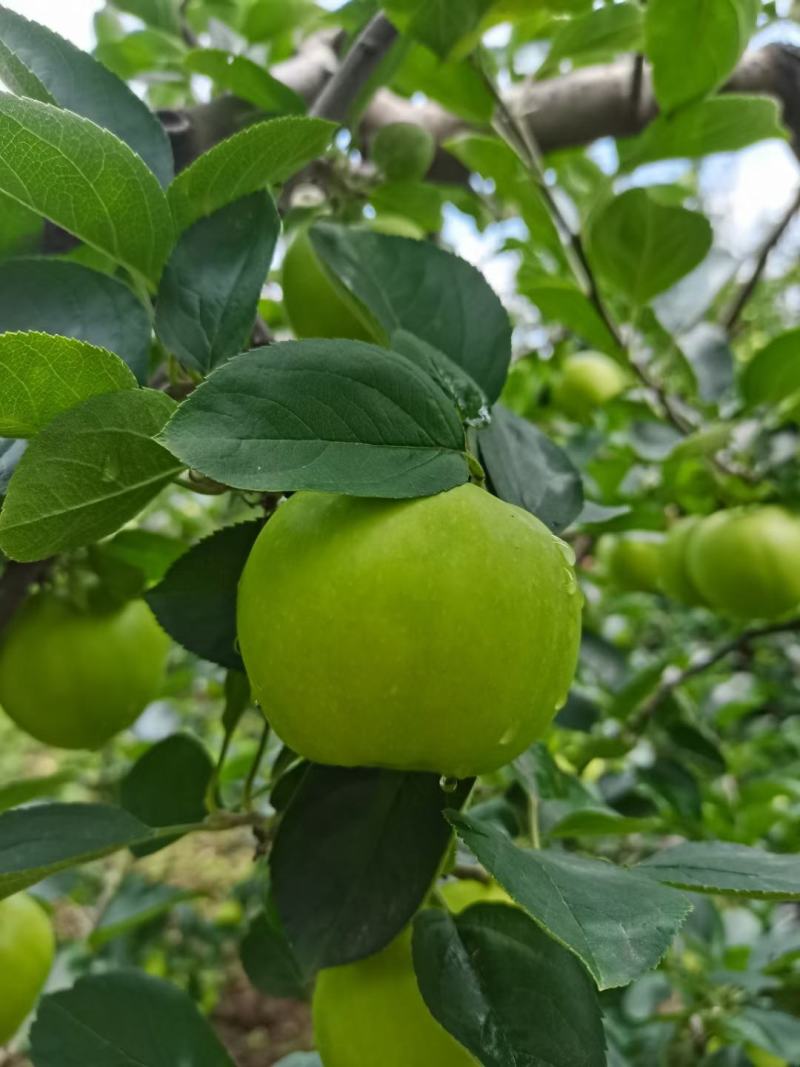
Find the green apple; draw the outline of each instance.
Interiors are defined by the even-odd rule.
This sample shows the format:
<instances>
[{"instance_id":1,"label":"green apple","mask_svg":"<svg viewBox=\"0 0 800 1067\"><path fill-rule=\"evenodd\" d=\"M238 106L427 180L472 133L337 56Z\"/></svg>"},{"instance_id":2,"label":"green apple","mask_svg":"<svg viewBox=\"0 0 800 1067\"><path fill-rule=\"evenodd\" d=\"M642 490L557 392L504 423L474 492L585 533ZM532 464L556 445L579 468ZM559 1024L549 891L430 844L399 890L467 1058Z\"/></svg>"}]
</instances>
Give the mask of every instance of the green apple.
<instances>
[{"instance_id":1,"label":"green apple","mask_svg":"<svg viewBox=\"0 0 800 1067\"><path fill-rule=\"evenodd\" d=\"M588 419L595 410L622 393L628 385L628 379L624 371L617 362L600 352L587 351L572 355L565 359L554 388L554 400L557 407L571 417L580 420Z\"/></svg>"},{"instance_id":2,"label":"green apple","mask_svg":"<svg viewBox=\"0 0 800 1067\"><path fill-rule=\"evenodd\" d=\"M662 566L661 562L664 540L663 535L647 531L629 531L619 535L614 535L606 543L601 554L611 580L620 590L654 592L658 590Z\"/></svg>"},{"instance_id":3,"label":"green apple","mask_svg":"<svg viewBox=\"0 0 800 1067\"><path fill-rule=\"evenodd\" d=\"M66 600L47 592L33 595L5 629L0 647L0 705L21 729L45 744L70 749L95 749L135 721L147 704L157 696L162 684L170 642L143 601L137 599L109 612L83 612Z\"/></svg>"},{"instance_id":4,"label":"green apple","mask_svg":"<svg viewBox=\"0 0 800 1067\"><path fill-rule=\"evenodd\" d=\"M40 905L29 895L21 893L0 901L0 1047L9 1041L33 1009L52 967L54 952L54 936L49 918Z\"/></svg>"},{"instance_id":5,"label":"green apple","mask_svg":"<svg viewBox=\"0 0 800 1067\"><path fill-rule=\"evenodd\" d=\"M688 562L688 548L690 540L702 521L699 516L688 516L675 523L668 532L661 554L660 587L666 595L680 602L690 606L705 604L704 599L689 573Z\"/></svg>"},{"instance_id":6,"label":"green apple","mask_svg":"<svg viewBox=\"0 0 800 1067\"><path fill-rule=\"evenodd\" d=\"M510 761L544 733L567 694L577 660L582 602L567 546L531 515L470 484L433 496L411 500L366 499L320 493L298 493L278 509L257 540L243 572L238 597L238 641L255 696L281 739L299 754L319 763L429 771L459 778L490 771Z\"/></svg>"},{"instance_id":7,"label":"green apple","mask_svg":"<svg viewBox=\"0 0 800 1067\"><path fill-rule=\"evenodd\" d=\"M436 151L436 141L428 130L418 124L401 122L388 124L380 128L373 138L371 144L371 158L390 181L417 181L422 179L431 167Z\"/></svg>"},{"instance_id":8,"label":"green apple","mask_svg":"<svg viewBox=\"0 0 800 1067\"><path fill-rule=\"evenodd\" d=\"M800 606L800 518L782 507L769 505L741 507L718 512L703 520L688 541L687 555L689 576L710 607L723 614L742 619L775 619Z\"/></svg>"}]
</instances>

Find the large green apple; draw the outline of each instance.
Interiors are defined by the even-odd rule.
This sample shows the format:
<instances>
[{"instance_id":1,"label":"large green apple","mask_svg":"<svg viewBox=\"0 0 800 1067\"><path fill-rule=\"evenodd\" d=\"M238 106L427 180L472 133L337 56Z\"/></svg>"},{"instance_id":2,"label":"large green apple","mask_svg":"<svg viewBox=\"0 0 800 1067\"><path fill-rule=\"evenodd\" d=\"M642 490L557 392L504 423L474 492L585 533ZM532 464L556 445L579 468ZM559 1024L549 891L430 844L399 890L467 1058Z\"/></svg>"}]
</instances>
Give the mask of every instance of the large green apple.
<instances>
[{"instance_id":1,"label":"large green apple","mask_svg":"<svg viewBox=\"0 0 800 1067\"><path fill-rule=\"evenodd\" d=\"M368 341L381 340L380 331L369 313L329 271L319 258L312 244L307 225L298 231L287 250L282 266L282 285L285 311L296 338L343 338ZM370 229L394 235L416 238L422 237L421 231L409 220L389 215L377 217L366 224Z\"/></svg>"},{"instance_id":2,"label":"large green apple","mask_svg":"<svg viewBox=\"0 0 800 1067\"><path fill-rule=\"evenodd\" d=\"M619 535L612 535L604 544L601 554L611 580L619 589L630 591L642 591L653 592L658 590L661 571L661 559L664 540L663 535L648 531L629 531Z\"/></svg>"},{"instance_id":3,"label":"large green apple","mask_svg":"<svg viewBox=\"0 0 800 1067\"><path fill-rule=\"evenodd\" d=\"M255 695L279 736L299 754L320 763L431 771L460 778L496 769L515 757L544 732L567 693L576 666L582 605L567 547L534 517L470 484L427 498L397 501L300 492L280 507L258 538L241 578L238 607L238 640Z\"/></svg>"},{"instance_id":4,"label":"large green apple","mask_svg":"<svg viewBox=\"0 0 800 1067\"><path fill-rule=\"evenodd\" d=\"M706 603L689 572L688 563L688 547L690 540L702 521L699 516L689 516L678 521L669 531L663 546L661 557L660 587L666 595L680 602L690 606L700 605Z\"/></svg>"},{"instance_id":5,"label":"large green apple","mask_svg":"<svg viewBox=\"0 0 800 1067\"><path fill-rule=\"evenodd\" d=\"M42 592L33 596L11 621L0 645L0 705L21 729L45 744L72 749L92 749L100 746L131 724L161 689L170 642L143 600L133 600L117 610L101 613L80 611L64 598Z\"/></svg>"},{"instance_id":6,"label":"large green apple","mask_svg":"<svg viewBox=\"0 0 800 1067\"><path fill-rule=\"evenodd\" d=\"M418 987L412 959L411 929L407 928L386 948L375 955L351 964L322 970L318 976L313 1001L313 1018L315 1039L324 1067L478 1067L478 1061L437 1022L427 1008Z\"/></svg>"},{"instance_id":7,"label":"large green apple","mask_svg":"<svg viewBox=\"0 0 800 1067\"><path fill-rule=\"evenodd\" d=\"M773 619L783 615L800 605L800 518L779 506L753 506L720 511L702 521L688 540L687 557L690 578L709 605L721 613L744 619Z\"/></svg>"},{"instance_id":8,"label":"large green apple","mask_svg":"<svg viewBox=\"0 0 800 1067\"><path fill-rule=\"evenodd\" d=\"M54 937L50 920L39 904L26 894L18 894L0 901L0 1046L4 1045L15 1033L34 1007L51 969L54 953Z\"/></svg>"},{"instance_id":9,"label":"large green apple","mask_svg":"<svg viewBox=\"0 0 800 1067\"><path fill-rule=\"evenodd\" d=\"M593 411L623 392L628 383L624 370L611 358L600 352L586 351L569 356L563 363L560 376L554 385L554 399L557 407L573 418L580 420L590 417Z\"/></svg>"}]
</instances>

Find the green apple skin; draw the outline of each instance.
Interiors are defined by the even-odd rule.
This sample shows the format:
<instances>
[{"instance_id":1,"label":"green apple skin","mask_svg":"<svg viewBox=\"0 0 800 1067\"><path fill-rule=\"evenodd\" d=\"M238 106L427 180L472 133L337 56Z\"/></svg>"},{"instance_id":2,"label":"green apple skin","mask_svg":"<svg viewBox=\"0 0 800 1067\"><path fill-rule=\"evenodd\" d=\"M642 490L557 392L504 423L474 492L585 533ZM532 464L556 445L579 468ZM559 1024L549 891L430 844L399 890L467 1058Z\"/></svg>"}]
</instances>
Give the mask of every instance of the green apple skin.
<instances>
[{"instance_id":1,"label":"green apple skin","mask_svg":"<svg viewBox=\"0 0 800 1067\"><path fill-rule=\"evenodd\" d=\"M430 1013L419 991L414 970L410 926L378 954L351 964L322 970L318 976L313 1001L313 1018L315 1041L324 1067L479 1067L478 1061L439 1024Z\"/></svg>"},{"instance_id":2,"label":"green apple skin","mask_svg":"<svg viewBox=\"0 0 800 1067\"><path fill-rule=\"evenodd\" d=\"M571 417L582 421L590 418L594 411L623 392L628 384L628 380L622 368L611 358L600 352L586 351L569 356L564 362L560 377L554 386L554 399L557 407Z\"/></svg>"},{"instance_id":3,"label":"green apple skin","mask_svg":"<svg viewBox=\"0 0 800 1067\"><path fill-rule=\"evenodd\" d=\"M259 536L246 565L239 587L238 630L240 647L255 696L280 737L298 753L318 763L428 771L460 778L493 770L510 761L544 733L569 689L578 653L582 601L569 560L570 550L531 515L470 484L431 497L398 501L358 498L319 493L298 493L281 506Z\"/></svg>"},{"instance_id":4,"label":"green apple skin","mask_svg":"<svg viewBox=\"0 0 800 1067\"><path fill-rule=\"evenodd\" d=\"M23 731L45 744L68 749L96 749L134 722L147 704L157 696L162 685L170 641L143 600L133 600L114 612L84 613L65 600L46 592L33 595L7 626L0 648L0 706Z\"/></svg>"},{"instance_id":5,"label":"green apple skin","mask_svg":"<svg viewBox=\"0 0 800 1067\"><path fill-rule=\"evenodd\" d=\"M449 911L454 914L458 914L474 904L481 903L496 903L513 904L513 900L505 890L493 880L487 883L481 882L475 879L455 879L439 885L438 890Z\"/></svg>"},{"instance_id":6,"label":"green apple skin","mask_svg":"<svg viewBox=\"0 0 800 1067\"><path fill-rule=\"evenodd\" d=\"M662 535L645 531L632 531L616 536L609 546L607 554L607 563L609 576L617 588L628 591L654 592L659 590L661 570L661 559L664 540Z\"/></svg>"},{"instance_id":7,"label":"green apple skin","mask_svg":"<svg viewBox=\"0 0 800 1067\"><path fill-rule=\"evenodd\" d=\"M43 908L29 895L20 893L0 901L0 984L2 988L0 995L0 1047L10 1040L33 1009L52 967L55 944L51 923Z\"/></svg>"},{"instance_id":8,"label":"green apple skin","mask_svg":"<svg viewBox=\"0 0 800 1067\"><path fill-rule=\"evenodd\" d=\"M704 519L689 540L687 557L689 576L710 607L722 614L741 619L769 620L781 617L800 605L800 518L783 508L776 506L753 506L720 511Z\"/></svg>"},{"instance_id":9,"label":"green apple skin","mask_svg":"<svg viewBox=\"0 0 800 1067\"><path fill-rule=\"evenodd\" d=\"M371 156L374 162L383 172L387 179L394 182L419 181L425 176L433 162L436 151L436 142L431 133L420 125L408 123L392 123L380 128L371 141Z\"/></svg>"},{"instance_id":10,"label":"green apple skin","mask_svg":"<svg viewBox=\"0 0 800 1067\"><path fill-rule=\"evenodd\" d=\"M699 516L689 516L677 521L667 534L661 555L661 569L659 583L662 591L673 599L688 606L699 606L705 603L704 599L689 573L688 562L688 551L690 540L702 521Z\"/></svg>"}]
</instances>

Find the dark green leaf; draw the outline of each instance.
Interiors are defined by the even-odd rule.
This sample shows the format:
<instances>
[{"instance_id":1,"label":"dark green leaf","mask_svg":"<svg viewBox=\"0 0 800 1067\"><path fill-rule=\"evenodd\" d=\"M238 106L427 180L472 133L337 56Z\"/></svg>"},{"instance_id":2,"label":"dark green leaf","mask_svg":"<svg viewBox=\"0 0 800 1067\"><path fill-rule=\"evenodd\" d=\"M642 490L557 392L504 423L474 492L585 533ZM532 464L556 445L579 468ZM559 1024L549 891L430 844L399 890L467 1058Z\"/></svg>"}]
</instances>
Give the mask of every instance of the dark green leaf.
<instances>
[{"instance_id":1,"label":"dark green leaf","mask_svg":"<svg viewBox=\"0 0 800 1067\"><path fill-rule=\"evenodd\" d=\"M54 418L29 445L12 478L0 518L0 548L13 559L30 560L42 559L64 549L79 547L113 533L142 509L182 468L154 439L175 405L164 393L147 390L128 390L94 397Z\"/></svg>"},{"instance_id":2,"label":"dark green leaf","mask_svg":"<svg viewBox=\"0 0 800 1067\"><path fill-rule=\"evenodd\" d=\"M56 105L86 118L115 134L142 158L165 187L172 180L174 169L171 146L161 123L139 98L118 78L89 55L42 25L29 21L13 11L0 6L0 74L8 88L21 95Z\"/></svg>"},{"instance_id":3,"label":"dark green leaf","mask_svg":"<svg viewBox=\"0 0 800 1067\"><path fill-rule=\"evenodd\" d=\"M308 983L294 955L274 906L270 904L251 924L240 946L240 956L245 972L253 986L269 996L302 1000L308 996Z\"/></svg>"},{"instance_id":4,"label":"dark green leaf","mask_svg":"<svg viewBox=\"0 0 800 1067\"><path fill-rule=\"evenodd\" d=\"M521 910L500 904L479 904L454 917L440 910L425 910L415 919L413 943L414 964L421 993L434 1017L487 1067L606 1067L605 1042L597 993L581 964L531 921Z\"/></svg>"},{"instance_id":5,"label":"dark green leaf","mask_svg":"<svg viewBox=\"0 0 800 1067\"><path fill-rule=\"evenodd\" d=\"M183 233L166 266L160 285L156 310L156 331L163 344L187 367L205 374L215 366L246 348L254 322L261 292L272 258L280 229L280 221L273 201L267 193L261 192L239 200L196 222Z\"/></svg>"},{"instance_id":6,"label":"dark green leaf","mask_svg":"<svg viewBox=\"0 0 800 1067\"><path fill-rule=\"evenodd\" d=\"M0 813L0 900L38 882L55 872L102 857L138 842L145 842L156 833L124 809L98 804L73 804L51 803Z\"/></svg>"},{"instance_id":7,"label":"dark green leaf","mask_svg":"<svg viewBox=\"0 0 800 1067\"><path fill-rule=\"evenodd\" d=\"M284 181L326 150L335 130L335 125L321 119L304 116L288 116L252 125L220 143L202 155L176 177L169 191L170 204L179 230L183 230L196 220L268 185Z\"/></svg>"},{"instance_id":8,"label":"dark green leaf","mask_svg":"<svg viewBox=\"0 0 800 1067\"><path fill-rule=\"evenodd\" d=\"M467 481L463 431L455 406L437 384L404 357L364 342L321 340L277 344L241 355L216 370L180 407L163 434L167 446L188 465L229 486L266 491L308 489L397 498L429 495Z\"/></svg>"},{"instance_id":9,"label":"dark green leaf","mask_svg":"<svg viewBox=\"0 0 800 1067\"><path fill-rule=\"evenodd\" d=\"M702 841L685 843L655 854L638 865L635 870L655 880L698 892L749 897L753 899L800 900L800 859L797 855L768 853L759 849L731 843Z\"/></svg>"},{"instance_id":10,"label":"dark green leaf","mask_svg":"<svg viewBox=\"0 0 800 1067\"><path fill-rule=\"evenodd\" d=\"M441 814L445 806L459 806L469 793L472 782L461 782L455 795L442 792L437 775L367 769L348 769L310 765L281 822L271 855L272 887L278 912L298 960L307 975L319 968L347 963L374 953L389 943L411 918L429 890L450 840L450 828Z\"/></svg>"},{"instance_id":11,"label":"dark green leaf","mask_svg":"<svg viewBox=\"0 0 800 1067\"><path fill-rule=\"evenodd\" d=\"M305 100L293 90L275 78L262 66L242 55L235 55L220 49L195 49L186 57L185 65L188 70L205 75L213 80L217 86L230 92L268 113L287 114L303 114L306 110Z\"/></svg>"},{"instance_id":12,"label":"dark green leaf","mask_svg":"<svg viewBox=\"0 0 800 1067\"><path fill-rule=\"evenodd\" d=\"M31 1054L35 1067L160 1067L183 1064L193 1067L235 1067L210 1025L203 1017L189 995L168 983L140 972L130 971L82 977L71 989L49 995L42 1000L31 1034Z\"/></svg>"},{"instance_id":13,"label":"dark green leaf","mask_svg":"<svg viewBox=\"0 0 800 1067\"><path fill-rule=\"evenodd\" d=\"M429 243L363 229L326 223L314 226L310 234L315 249L332 273L370 310L388 336L401 329L419 337L442 352L471 375L492 402L497 399L505 381L510 358L510 325L507 313L481 273L464 260Z\"/></svg>"},{"instance_id":14,"label":"dark green leaf","mask_svg":"<svg viewBox=\"0 0 800 1067\"><path fill-rule=\"evenodd\" d=\"M501 499L527 510L556 532L563 530L580 514L583 504L583 488L580 475L564 451L543 434L530 422L516 415L497 403L492 410L492 422L479 436L480 452L493 489Z\"/></svg>"},{"instance_id":15,"label":"dark green leaf","mask_svg":"<svg viewBox=\"0 0 800 1067\"><path fill-rule=\"evenodd\" d=\"M788 1063L800 1059L800 1019L785 1012L748 1005L740 1012L735 1014L728 1020L730 1029L740 1039L766 1051L783 1062Z\"/></svg>"},{"instance_id":16,"label":"dark green leaf","mask_svg":"<svg viewBox=\"0 0 800 1067\"><path fill-rule=\"evenodd\" d=\"M8 782L0 786L0 812L19 805L25 804L33 800L57 795L63 785L71 781L73 776L67 772L58 772L53 774L37 777L31 777Z\"/></svg>"},{"instance_id":17,"label":"dark green leaf","mask_svg":"<svg viewBox=\"0 0 800 1067\"><path fill-rule=\"evenodd\" d=\"M32 258L9 261L0 265L0 332L34 330L78 339L115 353L127 363L140 383L146 379L150 338L150 324L146 310L128 287L117 279L75 263L49 258Z\"/></svg>"},{"instance_id":18,"label":"dark green leaf","mask_svg":"<svg viewBox=\"0 0 800 1067\"><path fill-rule=\"evenodd\" d=\"M585 965L601 989L624 985L656 966L690 912L691 904L683 894L663 889L656 895L646 878L613 864L556 850L523 850L515 846L506 836L464 815L449 815L458 835L486 868L547 933L575 954Z\"/></svg>"},{"instance_id":19,"label":"dark green leaf","mask_svg":"<svg viewBox=\"0 0 800 1067\"><path fill-rule=\"evenodd\" d=\"M168 885L148 882L132 874L125 879L103 912L88 939L90 944L96 948L141 926L148 923L170 911L178 904L197 896L195 891L178 889Z\"/></svg>"},{"instance_id":20,"label":"dark green leaf","mask_svg":"<svg viewBox=\"0 0 800 1067\"><path fill-rule=\"evenodd\" d=\"M193 547L174 563L162 581L144 596L163 629L180 644L197 655L233 670L243 670L241 658L236 649L236 594L239 577L252 547L263 525L260 520L238 524L219 530Z\"/></svg>"},{"instance_id":21,"label":"dark green leaf","mask_svg":"<svg viewBox=\"0 0 800 1067\"><path fill-rule=\"evenodd\" d=\"M597 268L635 304L640 305L671 286L700 263L711 247L712 233L708 220L701 214L679 207L663 205L644 189L634 188L623 193L611 201L595 218L590 233L591 254Z\"/></svg>"},{"instance_id":22,"label":"dark green leaf","mask_svg":"<svg viewBox=\"0 0 800 1067\"><path fill-rule=\"evenodd\" d=\"M108 351L77 340L40 333L0 333L0 433L24 439L33 436L58 414L93 396L136 387L136 379L123 361Z\"/></svg>"},{"instance_id":23,"label":"dark green leaf","mask_svg":"<svg viewBox=\"0 0 800 1067\"><path fill-rule=\"evenodd\" d=\"M143 160L113 134L76 114L36 101L0 93L0 190L152 282L157 280L173 240L173 228L168 205L158 181Z\"/></svg>"},{"instance_id":24,"label":"dark green leaf","mask_svg":"<svg viewBox=\"0 0 800 1067\"><path fill-rule=\"evenodd\" d=\"M213 762L202 744L191 735L175 734L153 745L139 758L120 783L119 799L122 806L144 824L156 828L185 825L201 822L207 814L205 798L213 770ZM133 846L132 851L138 856L147 855L173 842L176 838L160 838L157 842Z\"/></svg>"},{"instance_id":25,"label":"dark green leaf","mask_svg":"<svg viewBox=\"0 0 800 1067\"><path fill-rule=\"evenodd\" d=\"M430 48L439 56L446 57L463 38L474 33L479 27L482 19L492 5L493 0L462 0L454 5L451 0L389 0L385 7L390 16L399 20L399 24L409 36Z\"/></svg>"},{"instance_id":26,"label":"dark green leaf","mask_svg":"<svg viewBox=\"0 0 800 1067\"><path fill-rule=\"evenodd\" d=\"M649 0L645 15L646 52L653 65L655 92L662 109L668 111L710 93L727 79L745 48L754 26L759 4L753 0Z\"/></svg>"},{"instance_id":27,"label":"dark green leaf","mask_svg":"<svg viewBox=\"0 0 800 1067\"><path fill-rule=\"evenodd\" d=\"M432 377L454 401L463 420L474 425L480 425L488 420L489 414L486 396L474 380L457 364L444 354L414 335L400 329L392 335L390 343L393 350L405 356Z\"/></svg>"}]
</instances>

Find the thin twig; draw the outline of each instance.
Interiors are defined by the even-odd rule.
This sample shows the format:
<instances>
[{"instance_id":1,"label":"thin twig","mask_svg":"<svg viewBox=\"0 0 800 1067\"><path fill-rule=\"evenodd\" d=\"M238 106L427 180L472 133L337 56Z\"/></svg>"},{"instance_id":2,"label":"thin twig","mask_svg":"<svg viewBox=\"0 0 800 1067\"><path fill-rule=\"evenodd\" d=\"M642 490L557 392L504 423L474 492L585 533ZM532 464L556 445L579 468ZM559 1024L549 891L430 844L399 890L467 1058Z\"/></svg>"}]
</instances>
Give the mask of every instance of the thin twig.
<instances>
[{"instance_id":1,"label":"thin twig","mask_svg":"<svg viewBox=\"0 0 800 1067\"><path fill-rule=\"evenodd\" d=\"M800 208L800 187L796 195L767 238L758 256L753 271L721 318L721 324L729 334L734 331L747 304L753 295L762 277L771 254L784 235Z\"/></svg>"},{"instance_id":2,"label":"thin twig","mask_svg":"<svg viewBox=\"0 0 800 1067\"><path fill-rule=\"evenodd\" d=\"M244 787L243 798L243 804L245 811L251 811L253 802L253 794L255 782L268 742L270 731L269 723L265 720L258 746L250 767Z\"/></svg>"},{"instance_id":3,"label":"thin twig","mask_svg":"<svg viewBox=\"0 0 800 1067\"><path fill-rule=\"evenodd\" d=\"M650 697L641 704L639 708L628 721L628 730L633 734L637 734L646 720L653 715L667 698L690 679L703 673L722 660L757 639L782 633L800 632L800 617L791 620L764 625L747 629L676 674L670 674L662 679L661 683Z\"/></svg>"},{"instance_id":4,"label":"thin twig","mask_svg":"<svg viewBox=\"0 0 800 1067\"><path fill-rule=\"evenodd\" d=\"M354 42L338 70L322 89L309 111L310 115L344 123L353 103L397 37L397 29L382 13L378 13L369 22Z\"/></svg>"}]
</instances>

